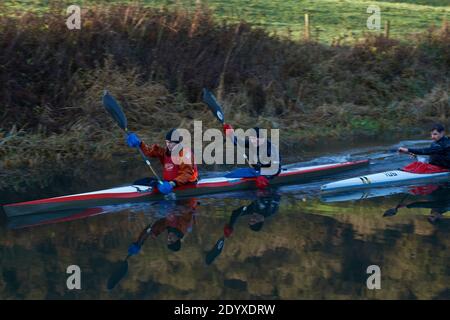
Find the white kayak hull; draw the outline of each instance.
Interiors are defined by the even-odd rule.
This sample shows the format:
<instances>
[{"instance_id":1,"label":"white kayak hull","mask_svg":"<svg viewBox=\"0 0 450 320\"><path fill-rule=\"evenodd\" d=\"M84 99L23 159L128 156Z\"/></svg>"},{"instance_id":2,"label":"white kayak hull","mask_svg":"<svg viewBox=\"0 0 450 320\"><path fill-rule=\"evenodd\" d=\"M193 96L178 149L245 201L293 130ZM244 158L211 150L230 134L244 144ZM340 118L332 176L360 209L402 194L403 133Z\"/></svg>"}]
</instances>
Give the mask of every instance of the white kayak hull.
<instances>
[{"instance_id":1,"label":"white kayak hull","mask_svg":"<svg viewBox=\"0 0 450 320\"><path fill-rule=\"evenodd\" d=\"M366 175L334 182L321 186L321 191L325 193L346 191L358 189L362 189L382 187L403 185L403 186L412 184L425 183L436 183L449 181L450 176L450 172L446 172L427 174L420 174L407 172L399 170L393 170L391 171Z\"/></svg>"}]
</instances>

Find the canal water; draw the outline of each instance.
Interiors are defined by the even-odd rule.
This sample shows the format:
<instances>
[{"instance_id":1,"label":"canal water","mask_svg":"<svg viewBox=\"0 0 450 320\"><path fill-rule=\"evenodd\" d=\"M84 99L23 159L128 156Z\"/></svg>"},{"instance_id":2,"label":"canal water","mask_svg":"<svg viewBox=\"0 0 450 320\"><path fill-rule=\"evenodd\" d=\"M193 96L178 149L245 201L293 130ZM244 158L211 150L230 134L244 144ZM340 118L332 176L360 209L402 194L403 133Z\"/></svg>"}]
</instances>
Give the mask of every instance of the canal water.
<instances>
[{"instance_id":1,"label":"canal water","mask_svg":"<svg viewBox=\"0 0 450 320\"><path fill-rule=\"evenodd\" d=\"M450 222L446 212L450 207L450 189L445 185L409 186L335 195L322 195L319 190L321 184L337 179L400 168L412 159L389 152L392 144L377 147L361 148L321 155L311 154L309 159L290 158L289 162L305 165L369 158L372 162L369 167L301 185L292 185L264 191L253 191L215 195L181 200L99 207L69 212L48 213L3 220L0 230L0 299L450 299ZM50 196L89 191L124 183L124 177L139 178L135 164L123 163L120 170L108 173L97 168L90 173L91 179L76 179L60 177L41 189L2 191L1 204ZM80 289L69 289L68 285L78 284L67 270L69 266L77 266L81 272ZM125 262L129 246L141 239L141 250ZM168 232L182 239L169 247ZM424 141L403 141L407 145L422 145ZM217 176L219 171L207 171L204 176Z\"/></svg>"}]
</instances>

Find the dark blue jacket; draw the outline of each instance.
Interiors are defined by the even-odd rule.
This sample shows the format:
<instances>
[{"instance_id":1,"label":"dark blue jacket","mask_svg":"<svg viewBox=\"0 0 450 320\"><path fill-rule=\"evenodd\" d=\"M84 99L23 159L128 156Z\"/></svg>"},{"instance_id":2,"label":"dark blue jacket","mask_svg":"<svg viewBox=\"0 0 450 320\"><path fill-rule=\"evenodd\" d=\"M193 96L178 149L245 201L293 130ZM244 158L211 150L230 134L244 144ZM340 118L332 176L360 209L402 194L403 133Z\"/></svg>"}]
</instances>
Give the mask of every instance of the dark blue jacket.
<instances>
[{"instance_id":1,"label":"dark blue jacket","mask_svg":"<svg viewBox=\"0 0 450 320\"><path fill-rule=\"evenodd\" d=\"M278 148L273 144L269 138L267 138L267 143L264 145L268 148L265 150L260 150L262 149L259 145L257 148L257 153L258 159L256 164L252 165L253 168L260 172L268 178L272 178L278 175L281 171L281 159ZM247 137L242 141L238 140L236 136L233 136L232 142L237 146L240 145L246 149L250 149L250 143ZM274 159L274 163L270 162L266 164L261 163L260 158L263 153L268 157ZM276 168L272 173L268 175L264 173L264 168L271 168L273 164Z\"/></svg>"},{"instance_id":2,"label":"dark blue jacket","mask_svg":"<svg viewBox=\"0 0 450 320\"><path fill-rule=\"evenodd\" d=\"M426 148L408 148L408 151L414 154L419 155L430 155L429 164L436 165L441 167L450 168L450 138L446 136L437 141L432 143L430 147Z\"/></svg>"}]
</instances>

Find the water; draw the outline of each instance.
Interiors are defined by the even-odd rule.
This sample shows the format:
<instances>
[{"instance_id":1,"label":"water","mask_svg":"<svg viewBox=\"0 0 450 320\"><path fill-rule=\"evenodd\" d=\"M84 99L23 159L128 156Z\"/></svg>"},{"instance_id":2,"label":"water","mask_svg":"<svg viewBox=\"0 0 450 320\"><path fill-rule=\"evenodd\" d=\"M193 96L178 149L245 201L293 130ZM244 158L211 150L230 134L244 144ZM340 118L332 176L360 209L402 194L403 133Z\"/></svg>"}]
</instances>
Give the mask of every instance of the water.
<instances>
[{"instance_id":1,"label":"water","mask_svg":"<svg viewBox=\"0 0 450 320\"><path fill-rule=\"evenodd\" d=\"M450 207L450 190L445 186L429 186L425 188L390 188L384 195L361 200L361 194L337 197L320 195L318 189L329 179L296 186L285 186L273 191L259 192L253 191L202 197L196 199L92 208L88 211L63 212L23 217L5 221L0 231L0 299L286 299L450 299L449 239L450 223L446 212ZM313 157L304 164L344 161L349 158L370 158L372 165L367 168L342 174L338 178L398 168L412 160L386 152L392 145L377 148L359 149ZM139 239L148 226L153 226L154 238L150 235L144 242L139 254L128 259L128 271L112 290L107 289L108 280L123 267L129 245ZM81 290L68 290L66 268L77 264L81 270ZM183 231L180 250L175 252L167 248L167 225ZM367 289L367 267L378 265L381 271L381 290ZM66 190L89 191L89 186L66 183ZM260 231L251 230L249 223L256 224L264 220ZM14 199L30 199L30 193L14 194ZM389 209L398 206L402 206L393 214L382 216ZM225 230L232 235L222 239L226 224L233 226ZM44 193L52 195L49 187ZM410 141L417 146L421 141ZM95 183L108 184L109 180ZM362 198L375 195L367 193ZM7 203L11 198L1 200Z\"/></svg>"}]
</instances>

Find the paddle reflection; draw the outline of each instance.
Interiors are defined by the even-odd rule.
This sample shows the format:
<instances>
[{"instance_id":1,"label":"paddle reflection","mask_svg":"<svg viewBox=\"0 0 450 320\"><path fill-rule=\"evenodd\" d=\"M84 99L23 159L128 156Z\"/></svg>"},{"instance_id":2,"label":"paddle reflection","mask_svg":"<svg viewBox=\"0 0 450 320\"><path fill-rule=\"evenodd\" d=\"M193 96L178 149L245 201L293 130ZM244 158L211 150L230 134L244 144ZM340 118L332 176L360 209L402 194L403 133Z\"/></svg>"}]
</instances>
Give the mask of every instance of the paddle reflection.
<instances>
[{"instance_id":1,"label":"paddle reflection","mask_svg":"<svg viewBox=\"0 0 450 320\"><path fill-rule=\"evenodd\" d=\"M225 243L225 239L230 237L234 233L234 229L238 221L242 220L246 216L248 219L248 226L252 231L257 232L261 231L265 225L266 219L277 213L279 208L281 196L275 189L267 189L263 190L258 190L257 195L257 199L251 202L249 205L243 206L233 210L228 222L224 225L223 235L216 243L214 247L206 254L205 261L207 265L211 264L219 256L223 249Z\"/></svg>"}]
</instances>

